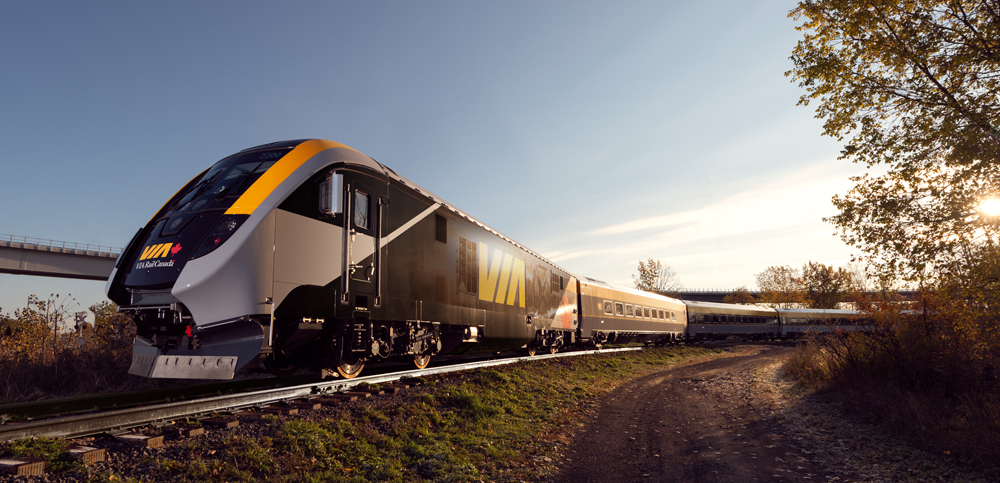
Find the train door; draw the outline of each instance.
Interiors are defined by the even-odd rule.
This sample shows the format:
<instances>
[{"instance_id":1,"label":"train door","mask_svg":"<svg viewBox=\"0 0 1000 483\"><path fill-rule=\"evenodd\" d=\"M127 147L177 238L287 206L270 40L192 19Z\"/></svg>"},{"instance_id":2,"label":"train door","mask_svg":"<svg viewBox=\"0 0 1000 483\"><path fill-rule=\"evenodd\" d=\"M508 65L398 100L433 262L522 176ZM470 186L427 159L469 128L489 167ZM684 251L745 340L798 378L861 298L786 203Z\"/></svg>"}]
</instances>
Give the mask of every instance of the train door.
<instances>
[{"instance_id":1,"label":"train door","mask_svg":"<svg viewBox=\"0 0 1000 483\"><path fill-rule=\"evenodd\" d=\"M343 229L342 256L342 266L344 271L341 277L340 303L353 309L352 318L370 318L372 311L381 308L381 295L383 287L382 275L384 271L382 252L383 238L383 224L386 208L386 186L375 179L367 176L349 174L345 176L342 195L345 211L348 215Z\"/></svg>"}]
</instances>

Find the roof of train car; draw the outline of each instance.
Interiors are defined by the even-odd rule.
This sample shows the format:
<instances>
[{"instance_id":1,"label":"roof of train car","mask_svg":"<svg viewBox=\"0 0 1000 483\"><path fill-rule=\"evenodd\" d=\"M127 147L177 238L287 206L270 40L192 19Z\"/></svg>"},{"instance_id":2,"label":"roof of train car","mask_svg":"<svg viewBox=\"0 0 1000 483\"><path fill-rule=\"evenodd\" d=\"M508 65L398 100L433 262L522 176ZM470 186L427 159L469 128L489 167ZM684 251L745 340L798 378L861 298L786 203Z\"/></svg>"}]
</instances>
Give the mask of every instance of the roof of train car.
<instances>
[{"instance_id":1,"label":"roof of train car","mask_svg":"<svg viewBox=\"0 0 1000 483\"><path fill-rule=\"evenodd\" d=\"M845 315L857 315L859 312L855 310L831 309L817 309L783 308L777 308L776 310L780 313L791 315L802 314L822 314Z\"/></svg>"},{"instance_id":2,"label":"roof of train car","mask_svg":"<svg viewBox=\"0 0 1000 483\"><path fill-rule=\"evenodd\" d=\"M606 288L631 294L651 298L658 299L679 304L684 303L681 300L654 293L640 290L628 287L611 284L603 281L583 276L584 277L579 277L581 281L593 285L601 286Z\"/></svg>"},{"instance_id":3,"label":"roof of train car","mask_svg":"<svg viewBox=\"0 0 1000 483\"><path fill-rule=\"evenodd\" d=\"M767 313L771 315L775 315L775 309L768 307L761 307L757 306L719 303L712 302L692 301L685 300L682 302L690 308L707 309L732 310L736 310Z\"/></svg>"}]
</instances>

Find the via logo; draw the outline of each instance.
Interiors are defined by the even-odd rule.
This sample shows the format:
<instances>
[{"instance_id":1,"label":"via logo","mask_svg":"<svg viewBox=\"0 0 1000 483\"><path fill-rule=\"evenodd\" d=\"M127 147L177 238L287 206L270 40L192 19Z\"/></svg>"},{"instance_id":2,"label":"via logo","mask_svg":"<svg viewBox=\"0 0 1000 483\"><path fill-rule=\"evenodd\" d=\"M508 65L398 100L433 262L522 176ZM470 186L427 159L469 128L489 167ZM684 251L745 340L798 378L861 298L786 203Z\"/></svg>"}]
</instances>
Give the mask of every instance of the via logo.
<instances>
[{"instance_id":1,"label":"via logo","mask_svg":"<svg viewBox=\"0 0 1000 483\"><path fill-rule=\"evenodd\" d=\"M139 260L153 259L166 257L168 254L172 256L177 254L182 249L180 244L175 245L170 243L148 246L144 248Z\"/></svg>"},{"instance_id":2,"label":"via logo","mask_svg":"<svg viewBox=\"0 0 1000 483\"><path fill-rule=\"evenodd\" d=\"M491 262L487 259L489 255L488 246L484 243L479 243L479 299L513 306L517 302L521 308L525 308L525 261L503 252L500 248L494 251Z\"/></svg>"}]
</instances>

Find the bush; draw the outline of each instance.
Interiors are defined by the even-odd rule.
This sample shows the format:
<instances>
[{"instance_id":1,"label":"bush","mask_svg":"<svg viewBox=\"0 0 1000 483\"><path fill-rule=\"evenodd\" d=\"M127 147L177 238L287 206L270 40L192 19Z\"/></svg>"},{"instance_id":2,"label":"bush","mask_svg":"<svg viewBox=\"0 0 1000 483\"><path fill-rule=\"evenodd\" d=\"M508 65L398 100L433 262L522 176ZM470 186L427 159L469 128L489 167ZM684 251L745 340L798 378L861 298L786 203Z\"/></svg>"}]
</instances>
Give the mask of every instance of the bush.
<instances>
[{"instance_id":1,"label":"bush","mask_svg":"<svg viewBox=\"0 0 1000 483\"><path fill-rule=\"evenodd\" d=\"M24 402L48 398L96 393L115 392L156 387L161 383L128 374L135 331L134 325L127 316L117 313L115 305L107 301L90 307L95 317L95 324L78 327L74 332L63 327L69 314L64 305L57 305L51 300L43 301L32 295L26 308L16 310L13 317L0 316L0 403Z\"/></svg>"},{"instance_id":2,"label":"bush","mask_svg":"<svg viewBox=\"0 0 1000 483\"><path fill-rule=\"evenodd\" d=\"M956 277L941 281L935 288L921 291L916 302L907 305L885 302L868 302L863 315L871 320L871 329L863 332L838 332L820 335L799 346L797 353L785 363L787 372L804 383L826 387L842 401L847 410L887 427L919 444L985 464L996 465L1000 458L1000 382L996 379L1000 359L1000 303L994 290L984 291L981 285L970 284L968 277Z\"/></svg>"}]
</instances>

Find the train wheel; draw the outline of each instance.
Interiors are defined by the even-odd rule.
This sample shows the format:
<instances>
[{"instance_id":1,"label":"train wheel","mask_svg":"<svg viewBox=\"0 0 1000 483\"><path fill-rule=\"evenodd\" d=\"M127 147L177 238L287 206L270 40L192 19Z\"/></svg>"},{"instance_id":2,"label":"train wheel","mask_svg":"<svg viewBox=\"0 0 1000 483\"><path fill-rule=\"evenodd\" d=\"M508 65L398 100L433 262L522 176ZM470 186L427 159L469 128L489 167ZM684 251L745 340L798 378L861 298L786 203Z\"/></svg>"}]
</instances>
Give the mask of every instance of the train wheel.
<instances>
[{"instance_id":1,"label":"train wheel","mask_svg":"<svg viewBox=\"0 0 1000 483\"><path fill-rule=\"evenodd\" d=\"M430 355L414 355L414 362L415 366L419 369L423 369L427 367L430 361L431 357Z\"/></svg>"},{"instance_id":2,"label":"train wheel","mask_svg":"<svg viewBox=\"0 0 1000 483\"><path fill-rule=\"evenodd\" d=\"M549 345L548 350L550 354L555 354L559 352L559 347L557 346L550 346Z\"/></svg>"},{"instance_id":3,"label":"train wheel","mask_svg":"<svg viewBox=\"0 0 1000 483\"><path fill-rule=\"evenodd\" d=\"M530 346L526 348L527 355L530 356L535 356L537 352L537 347L531 346Z\"/></svg>"},{"instance_id":4,"label":"train wheel","mask_svg":"<svg viewBox=\"0 0 1000 483\"><path fill-rule=\"evenodd\" d=\"M355 359L351 360L342 360L340 364L337 366L337 370L343 377L348 379L356 377L362 370L364 366L364 362L359 359Z\"/></svg>"}]
</instances>

